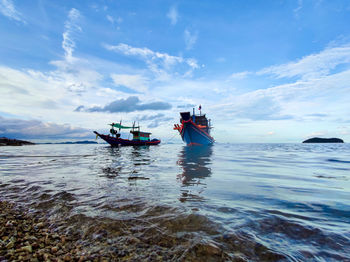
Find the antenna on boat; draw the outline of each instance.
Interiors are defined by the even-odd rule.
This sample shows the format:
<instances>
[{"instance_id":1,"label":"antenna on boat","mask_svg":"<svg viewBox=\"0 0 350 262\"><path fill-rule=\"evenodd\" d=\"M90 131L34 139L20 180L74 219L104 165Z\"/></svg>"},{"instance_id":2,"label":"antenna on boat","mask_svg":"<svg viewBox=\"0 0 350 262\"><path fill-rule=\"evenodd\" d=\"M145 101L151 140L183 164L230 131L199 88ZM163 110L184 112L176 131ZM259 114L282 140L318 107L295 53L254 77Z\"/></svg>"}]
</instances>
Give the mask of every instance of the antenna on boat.
<instances>
[{"instance_id":1,"label":"antenna on boat","mask_svg":"<svg viewBox=\"0 0 350 262\"><path fill-rule=\"evenodd\" d=\"M122 120L120 120L119 132L120 134L121 128Z\"/></svg>"},{"instance_id":2,"label":"antenna on boat","mask_svg":"<svg viewBox=\"0 0 350 262\"><path fill-rule=\"evenodd\" d=\"M201 105L199 105L199 109L200 115L201 117Z\"/></svg>"}]
</instances>

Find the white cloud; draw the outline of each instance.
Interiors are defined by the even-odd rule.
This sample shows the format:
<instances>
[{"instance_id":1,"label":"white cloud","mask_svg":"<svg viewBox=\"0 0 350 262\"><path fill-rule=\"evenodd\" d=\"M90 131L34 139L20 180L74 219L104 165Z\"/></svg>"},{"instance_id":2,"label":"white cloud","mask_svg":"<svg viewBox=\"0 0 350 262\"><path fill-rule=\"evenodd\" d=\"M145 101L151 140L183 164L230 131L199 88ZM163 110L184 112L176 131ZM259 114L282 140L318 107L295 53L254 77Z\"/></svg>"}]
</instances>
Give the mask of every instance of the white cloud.
<instances>
[{"instance_id":1,"label":"white cloud","mask_svg":"<svg viewBox=\"0 0 350 262\"><path fill-rule=\"evenodd\" d=\"M111 77L112 78L115 85L120 86L125 86L129 88L138 92L146 92L147 90L147 79L144 77L140 75L120 74L112 74Z\"/></svg>"},{"instance_id":2,"label":"white cloud","mask_svg":"<svg viewBox=\"0 0 350 262\"><path fill-rule=\"evenodd\" d=\"M295 17L298 18L299 18L300 12L303 7L303 0L298 0L298 4L296 8L293 10L294 14Z\"/></svg>"},{"instance_id":3,"label":"white cloud","mask_svg":"<svg viewBox=\"0 0 350 262\"><path fill-rule=\"evenodd\" d=\"M198 69L199 67L196 59L190 58L188 59L186 59L186 63L193 69Z\"/></svg>"},{"instance_id":4,"label":"white cloud","mask_svg":"<svg viewBox=\"0 0 350 262\"><path fill-rule=\"evenodd\" d=\"M84 58L77 56L78 47L76 37L83 30L80 26L81 15L78 10L72 8L69 12L64 28L62 45L64 56L58 61L50 61L56 67L50 71L42 71L22 69L18 70L0 66L0 111L21 116L27 119L39 119L42 123L53 122L60 124L68 123L89 128L104 127L106 123L121 119L136 119L138 113L133 111L123 112L114 110L114 114L106 112L114 106L116 101L127 100L130 95L120 91L115 87L123 86L139 92L137 96L143 104L151 104L154 98L164 101L174 106L167 111L167 117L177 118L179 109L175 105L191 104L196 105L202 104L204 111L213 121L218 131L222 123L222 129L237 134L246 134L235 123L239 122L246 124L252 134L270 134L271 139L282 137L287 129L283 124L289 123L292 130L303 129L302 124L309 123L313 127L303 131L303 136L318 130L329 130L320 126L324 122L330 125L342 116L346 118L350 96L350 71L338 65L348 66L350 62L350 45L333 45L320 52L308 55L290 63L268 67L256 72L245 71L233 73L229 79L243 79L249 76L253 85L246 89L242 85L247 81L238 81L233 85L233 81L226 81L227 78L185 78L192 75L193 70L201 68L195 59L153 50L146 47L135 47L122 43L115 45L104 45L105 49L118 53L113 55L113 60L108 61L84 54ZM291 78L290 83L272 86L265 79L254 87L254 79L257 75L262 76L271 75L277 78ZM124 55L139 59L142 63L122 64L113 62ZM188 30L187 46L192 49L197 40L196 34L192 35ZM90 110L74 112L74 109L83 104L87 109L101 107L95 113ZM117 17L105 16L112 23L118 23ZM168 135L168 127L161 127L164 136ZM335 126L346 125L345 120ZM316 119L309 116L323 116ZM152 126L157 126L159 122L154 122ZM261 126L265 126L262 130L257 130ZM218 136L217 141L223 139ZM69 131L69 127L63 130Z\"/></svg>"},{"instance_id":5,"label":"white cloud","mask_svg":"<svg viewBox=\"0 0 350 262\"><path fill-rule=\"evenodd\" d=\"M292 119L300 121L308 121L310 115L320 114L324 115L323 122L332 119L332 115L345 115L347 111L347 103L350 99L350 69L342 72L318 78L314 78L306 80L299 80L293 83L285 84L265 89L261 89L234 96L229 96L217 108L223 109L226 117L237 119L242 118L254 120L281 120Z\"/></svg>"},{"instance_id":6,"label":"white cloud","mask_svg":"<svg viewBox=\"0 0 350 262\"><path fill-rule=\"evenodd\" d=\"M103 46L108 50L123 54L123 55L134 56L138 57L146 62L150 70L158 74L162 75L165 71L170 70L172 66L179 64L185 64L189 66L191 70L187 70L185 74L187 74L195 69L199 68L196 60L192 58L187 59L177 56L173 56L166 53L162 53L153 51L148 48L141 48L133 47L123 43L114 46L105 44Z\"/></svg>"},{"instance_id":7,"label":"white cloud","mask_svg":"<svg viewBox=\"0 0 350 262\"><path fill-rule=\"evenodd\" d=\"M0 129L0 136L22 138L34 138L38 139L47 138L55 138L53 139L62 138L81 138L92 137L92 132L86 129L74 127L68 124L63 124L61 125L53 123L48 122L44 122L37 120L31 120L11 119L0 117L1 124Z\"/></svg>"},{"instance_id":8,"label":"white cloud","mask_svg":"<svg viewBox=\"0 0 350 262\"><path fill-rule=\"evenodd\" d=\"M322 131L316 131L309 134L305 136L305 138L320 137L324 137L328 135L328 131L324 130Z\"/></svg>"},{"instance_id":9,"label":"white cloud","mask_svg":"<svg viewBox=\"0 0 350 262\"><path fill-rule=\"evenodd\" d=\"M65 30L63 34L63 38L62 47L64 49L65 53L65 57L67 61L71 61L72 59L72 55L75 48L76 47L74 39L74 33L83 31L82 30L80 26L79 26L77 22L78 22L81 16L79 11L77 9L73 8L69 11L67 22L66 20L65 25Z\"/></svg>"},{"instance_id":10,"label":"white cloud","mask_svg":"<svg viewBox=\"0 0 350 262\"><path fill-rule=\"evenodd\" d=\"M111 16L110 15L106 15L107 20L111 23L114 24L115 22L114 18Z\"/></svg>"},{"instance_id":11,"label":"white cloud","mask_svg":"<svg viewBox=\"0 0 350 262\"><path fill-rule=\"evenodd\" d=\"M0 67L0 111L7 112L13 112L24 117L40 119L44 117L47 121L51 121L55 120L59 122L68 119L75 118L71 113L78 105L91 103L91 101L106 103L113 96L120 96L121 92L102 87L103 75L96 70L96 65L95 61L81 59L73 56L73 52L76 47L73 38L75 32L82 30L77 24L80 17L80 12L75 9L71 9L66 22L63 37L62 47L64 51L64 60L53 61L49 62L57 68L47 72L28 69L18 70L3 66ZM73 122L77 122L76 118Z\"/></svg>"},{"instance_id":12,"label":"white cloud","mask_svg":"<svg viewBox=\"0 0 350 262\"><path fill-rule=\"evenodd\" d=\"M17 11L14 5L12 0L0 0L0 12L5 16L13 20L15 20L21 22L25 24L26 22L23 18L21 13Z\"/></svg>"},{"instance_id":13,"label":"white cloud","mask_svg":"<svg viewBox=\"0 0 350 262\"><path fill-rule=\"evenodd\" d=\"M275 76L278 78L284 78L299 77L303 79L309 79L316 78L328 75L331 71L331 70L335 69L338 65L350 63L350 44L337 47L331 47L326 49L322 51L317 54L313 54L306 56L295 62L291 62L289 63L265 68L256 73L259 75L270 74Z\"/></svg>"},{"instance_id":14,"label":"white cloud","mask_svg":"<svg viewBox=\"0 0 350 262\"><path fill-rule=\"evenodd\" d=\"M241 72L231 74L230 78L233 79L245 79L250 73L251 75L251 72L245 71Z\"/></svg>"},{"instance_id":15,"label":"white cloud","mask_svg":"<svg viewBox=\"0 0 350 262\"><path fill-rule=\"evenodd\" d=\"M95 67L89 61L79 58L73 56L73 53L76 48L76 44L74 40L76 34L83 31L81 27L80 28L79 22L82 16L77 9L72 8L69 12L65 24L63 35L62 47L64 51L64 60L52 61L49 63L57 67L57 69L46 73L44 77L53 80L63 86L68 91L80 95L84 92L88 92L88 89L93 89L104 77L92 67Z\"/></svg>"},{"instance_id":16,"label":"white cloud","mask_svg":"<svg viewBox=\"0 0 350 262\"><path fill-rule=\"evenodd\" d=\"M126 44L121 43L115 46L108 45L104 45L104 47L108 50L119 52L124 54L125 55L129 55L138 56L144 59L161 59L164 63L165 65L169 66L176 63L180 63L183 62L183 58L169 55L165 53L163 53L155 52L147 48L139 48L130 46Z\"/></svg>"},{"instance_id":17,"label":"white cloud","mask_svg":"<svg viewBox=\"0 0 350 262\"><path fill-rule=\"evenodd\" d=\"M192 49L194 45L197 41L198 34L197 32L193 34L190 31L186 29L184 32L184 36L186 48L188 50Z\"/></svg>"},{"instance_id":18,"label":"white cloud","mask_svg":"<svg viewBox=\"0 0 350 262\"><path fill-rule=\"evenodd\" d=\"M121 17L117 17L117 19L116 19L109 15L106 15L106 19L112 24L114 25L115 23L119 24L123 22L123 19Z\"/></svg>"},{"instance_id":19,"label":"white cloud","mask_svg":"<svg viewBox=\"0 0 350 262\"><path fill-rule=\"evenodd\" d=\"M172 6L167 14L167 16L170 20L171 24L174 25L176 24L178 19L178 15L177 8L174 6Z\"/></svg>"}]
</instances>

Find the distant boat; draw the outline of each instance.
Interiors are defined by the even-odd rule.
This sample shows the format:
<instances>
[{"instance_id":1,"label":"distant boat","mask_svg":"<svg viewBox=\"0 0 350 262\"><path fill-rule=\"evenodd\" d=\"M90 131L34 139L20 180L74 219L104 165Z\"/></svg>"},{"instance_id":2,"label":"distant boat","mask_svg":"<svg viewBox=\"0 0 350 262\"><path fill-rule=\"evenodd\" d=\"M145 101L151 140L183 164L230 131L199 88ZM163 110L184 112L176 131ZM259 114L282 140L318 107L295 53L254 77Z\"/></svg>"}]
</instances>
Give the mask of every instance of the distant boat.
<instances>
[{"instance_id":1,"label":"distant boat","mask_svg":"<svg viewBox=\"0 0 350 262\"><path fill-rule=\"evenodd\" d=\"M151 141L150 137L151 133L147 132L141 132L139 126L135 127L135 122L132 127L124 126L120 124L116 123L113 123L109 125L111 125L110 134L108 135L100 134L96 131L93 132L96 134L96 137L99 137L108 143L112 146L135 146L154 145L158 145L161 141L158 139L152 139ZM120 130L123 129L132 129L130 132L133 136L132 140L128 139L124 139L120 138ZM117 130L113 129L115 128L119 129L119 134Z\"/></svg>"},{"instance_id":2,"label":"distant boat","mask_svg":"<svg viewBox=\"0 0 350 262\"><path fill-rule=\"evenodd\" d=\"M188 145L209 145L214 143L214 138L210 136L210 131L212 127L210 122L211 121L207 119L205 113L203 116L201 113L201 105L199 108L200 114L198 115L195 114L195 110L193 107L193 113L191 116L190 112L180 112L181 117L180 120L181 125L177 124L174 124L174 130L178 130L181 136L183 141Z\"/></svg>"}]
</instances>

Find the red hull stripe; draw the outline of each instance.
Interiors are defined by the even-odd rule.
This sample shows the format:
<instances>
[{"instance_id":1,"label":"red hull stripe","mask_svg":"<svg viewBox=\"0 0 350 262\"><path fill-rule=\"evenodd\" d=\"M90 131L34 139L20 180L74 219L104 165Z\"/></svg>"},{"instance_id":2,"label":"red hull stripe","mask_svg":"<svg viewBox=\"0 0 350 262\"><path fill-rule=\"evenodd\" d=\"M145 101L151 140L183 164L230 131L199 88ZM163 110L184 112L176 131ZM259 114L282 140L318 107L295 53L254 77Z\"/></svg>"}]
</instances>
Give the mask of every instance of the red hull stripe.
<instances>
[{"instance_id":1,"label":"red hull stripe","mask_svg":"<svg viewBox=\"0 0 350 262\"><path fill-rule=\"evenodd\" d=\"M194 146L194 145L198 146L202 144L191 142L193 143L187 144L190 146Z\"/></svg>"},{"instance_id":2,"label":"red hull stripe","mask_svg":"<svg viewBox=\"0 0 350 262\"><path fill-rule=\"evenodd\" d=\"M185 123L190 122L198 129L198 131L202 132L211 139L214 140L207 132L203 130L196 124L190 119L186 121L182 121ZM181 132L183 129L183 123L182 125L182 129Z\"/></svg>"}]
</instances>

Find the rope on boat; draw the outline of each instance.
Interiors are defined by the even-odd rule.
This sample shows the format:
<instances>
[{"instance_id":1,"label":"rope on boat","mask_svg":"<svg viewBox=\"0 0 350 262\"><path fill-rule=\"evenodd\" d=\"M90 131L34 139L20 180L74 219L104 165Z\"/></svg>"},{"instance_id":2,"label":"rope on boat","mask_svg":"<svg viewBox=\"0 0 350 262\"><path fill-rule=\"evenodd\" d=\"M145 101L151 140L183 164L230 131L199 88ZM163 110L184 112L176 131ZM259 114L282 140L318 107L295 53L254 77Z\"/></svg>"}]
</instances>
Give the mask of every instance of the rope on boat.
<instances>
[{"instance_id":1,"label":"rope on boat","mask_svg":"<svg viewBox=\"0 0 350 262\"><path fill-rule=\"evenodd\" d=\"M175 136L179 135L176 133L168 140L164 142L167 143L171 141L171 140L175 138Z\"/></svg>"}]
</instances>

